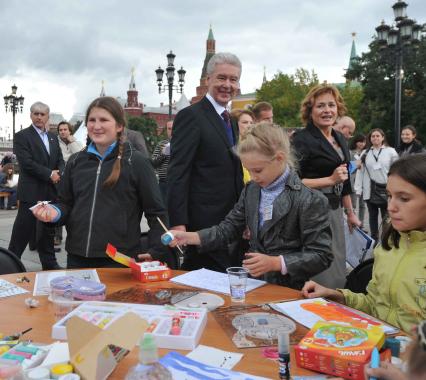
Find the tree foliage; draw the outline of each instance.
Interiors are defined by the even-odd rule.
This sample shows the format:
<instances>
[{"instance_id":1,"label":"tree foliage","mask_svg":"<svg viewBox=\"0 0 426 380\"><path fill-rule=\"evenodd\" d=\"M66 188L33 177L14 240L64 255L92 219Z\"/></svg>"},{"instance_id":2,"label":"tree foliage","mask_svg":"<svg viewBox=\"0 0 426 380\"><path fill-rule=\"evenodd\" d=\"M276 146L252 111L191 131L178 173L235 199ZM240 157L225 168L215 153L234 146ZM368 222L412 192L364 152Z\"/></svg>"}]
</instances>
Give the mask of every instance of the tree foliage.
<instances>
[{"instance_id":1,"label":"tree foliage","mask_svg":"<svg viewBox=\"0 0 426 380\"><path fill-rule=\"evenodd\" d=\"M385 132L390 143L395 140L394 131L395 109L395 86L396 54L395 50L389 48L381 50L375 40L369 46L370 50L361 57L346 74L348 79L358 78L362 83L364 95L359 108L360 125L365 131L374 128L382 128ZM412 124L418 129L418 136L426 143L426 40L424 37L416 49L409 46L403 48L403 63L404 77L402 83L401 106L401 127L408 124Z\"/></svg>"},{"instance_id":2,"label":"tree foliage","mask_svg":"<svg viewBox=\"0 0 426 380\"><path fill-rule=\"evenodd\" d=\"M283 74L282 72L278 72L273 79L263 84L256 94L256 101L267 101L273 106L274 112L274 122L288 128L300 127L301 123L299 115L301 102L311 87L318 84L318 78L314 71L310 72L305 69L301 68L296 70L294 75Z\"/></svg>"},{"instance_id":3,"label":"tree foliage","mask_svg":"<svg viewBox=\"0 0 426 380\"><path fill-rule=\"evenodd\" d=\"M128 128L134 130L141 132L145 139L148 150L152 153L155 147L160 140L165 138L162 136L157 136L156 130L157 126L156 122L152 118L129 116L128 114L127 119Z\"/></svg>"}]
</instances>

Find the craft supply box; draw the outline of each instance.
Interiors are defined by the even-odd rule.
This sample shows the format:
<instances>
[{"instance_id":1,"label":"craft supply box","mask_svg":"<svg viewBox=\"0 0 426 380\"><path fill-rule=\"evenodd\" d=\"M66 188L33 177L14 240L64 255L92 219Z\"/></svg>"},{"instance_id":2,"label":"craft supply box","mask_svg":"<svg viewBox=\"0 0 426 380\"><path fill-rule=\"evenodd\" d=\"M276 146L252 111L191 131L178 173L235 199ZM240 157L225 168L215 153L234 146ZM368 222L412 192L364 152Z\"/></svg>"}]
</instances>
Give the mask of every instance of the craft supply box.
<instances>
[{"instance_id":1,"label":"craft supply box","mask_svg":"<svg viewBox=\"0 0 426 380\"><path fill-rule=\"evenodd\" d=\"M67 340L66 327L67 321L73 316L78 316L102 328L106 327L113 322L128 312L132 312L144 319L150 324L149 328L151 331L159 348L190 350L194 349L198 344L207 322L207 309L186 309L184 310L169 306L107 302L101 302L89 301L82 304L53 325L52 330L52 338L56 339ZM170 335L173 317L179 317L181 330L180 335Z\"/></svg>"},{"instance_id":2,"label":"craft supply box","mask_svg":"<svg viewBox=\"0 0 426 380\"><path fill-rule=\"evenodd\" d=\"M385 336L383 330L378 326L367 328L357 327L346 324L338 324L323 322L316 323L313 327L295 348L296 361L298 366L314 371L316 371L347 379L358 380L364 380L364 365L370 362L371 353L374 347L380 349L384 342Z\"/></svg>"}]
</instances>

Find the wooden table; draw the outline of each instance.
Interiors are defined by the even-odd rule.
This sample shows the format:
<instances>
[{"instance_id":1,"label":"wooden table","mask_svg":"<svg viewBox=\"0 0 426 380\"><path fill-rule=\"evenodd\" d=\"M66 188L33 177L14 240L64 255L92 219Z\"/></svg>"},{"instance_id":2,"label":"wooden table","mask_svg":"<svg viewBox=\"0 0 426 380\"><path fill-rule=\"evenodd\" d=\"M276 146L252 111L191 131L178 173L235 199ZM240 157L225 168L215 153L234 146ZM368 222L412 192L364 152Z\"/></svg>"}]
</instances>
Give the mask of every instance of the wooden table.
<instances>
[{"instance_id":1,"label":"wooden table","mask_svg":"<svg viewBox=\"0 0 426 380\"><path fill-rule=\"evenodd\" d=\"M51 327L54 323L53 306L45 297L36 297L40 302L39 308L29 309L24 303L24 299L32 295L35 273L24 273L31 280L30 284L25 282L18 285L29 290L30 294L26 294L0 299L0 333L9 334L24 330L32 326L33 330L25 335L25 338L30 339L36 342L48 343L52 342L51 333ZM262 356L262 348L237 349L210 312L208 322L200 341L204 345L213 346L224 350L243 353L243 359L232 369L239 371L274 379L278 378L278 363ZM269 284L248 293L246 297L246 304L257 304L271 301L300 298L300 292L289 288ZM107 294L142 283L133 280L129 269L114 269L106 268L97 270L101 281L107 285ZM109 379L124 379L129 367L137 362L138 349L135 348L120 362ZM295 363L294 355L292 352L291 363L292 374L313 374L312 372L298 368ZM165 281L147 284L146 287L179 287L179 285ZM22 274L1 275L0 278L14 283ZM298 325L295 335L301 338L308 330L302 326ZM225 300L225 306L230 304L230 297L221 295ZM160 349L160 355L164 355L170 350ZM174 271L173 275L179 275L180 271ZM183 355L189 351L181 351Z\"/></svg>"}]
</instances>

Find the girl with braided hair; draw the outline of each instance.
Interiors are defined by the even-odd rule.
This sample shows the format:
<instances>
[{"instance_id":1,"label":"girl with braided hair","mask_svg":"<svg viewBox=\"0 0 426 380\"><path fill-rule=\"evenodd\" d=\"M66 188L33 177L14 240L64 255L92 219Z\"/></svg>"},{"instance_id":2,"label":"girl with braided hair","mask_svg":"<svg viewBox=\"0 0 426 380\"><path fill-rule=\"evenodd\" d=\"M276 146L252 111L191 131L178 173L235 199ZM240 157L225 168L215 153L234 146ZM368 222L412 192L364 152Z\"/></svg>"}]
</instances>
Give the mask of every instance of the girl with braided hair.
<instances>
[{"instance_id":1,"label":"girl with braided hair","mask_svg":"<svg viewBox=\"0 0 426 380\"><path fill-rule=\"evenodd\" d=\"M162 230L156 217L167 223L167 217L155 174L149 160L139 152L132 149L131 145L123 140L123 132L126 122L124 110L117 100L111 97L101 97L94 100L88 107L85 120L90 140L86 148L70 157L61 180L58 203L53 205L42 204L33 210L34 215L41 221L67 226L66 252L67 251L67 268L96 267L111 267L120 265L110 259L105 252L107 244L111 243L121 252L132 257L142 254L143 258L161 259L167 252L160 240ZM141 252L140 235L141 237L140 223L143 213L147 219L150 230L148 234L148 252Z\"/></svg>"}]
</instances>

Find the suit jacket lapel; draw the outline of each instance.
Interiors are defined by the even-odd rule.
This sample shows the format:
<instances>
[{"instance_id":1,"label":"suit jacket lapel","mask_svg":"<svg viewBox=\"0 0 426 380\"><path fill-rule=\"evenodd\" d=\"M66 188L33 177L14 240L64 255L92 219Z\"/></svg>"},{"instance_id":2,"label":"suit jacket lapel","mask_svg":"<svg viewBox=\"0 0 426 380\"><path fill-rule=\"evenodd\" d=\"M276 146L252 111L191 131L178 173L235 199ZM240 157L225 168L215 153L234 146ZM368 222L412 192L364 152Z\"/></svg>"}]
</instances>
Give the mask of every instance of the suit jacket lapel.
<instances>
[{"instance_id":1,"label":"suit jacket lapel","mask_svg":"<svg viewBox=\"0 0 426 380\"><path fill-rule=\"evenodd\" d=\"M29 127L33 136L32 139L46 155L46 159L49 160L49 154L39 134L34 128L32 125Z\"/></svg>"},{"instance_id":2,"label":"suit jacket lapel","mask_svg":"<svg viewBox=\"0 0 426 380\"><path fill-rule=\"evenodd\" d=\"M205 96L201 101L206 112L206 115L208 119L215 129L219 134L226 145L227 147L232 148L225 130L225 127L223 122L221 118L217 113L213 106L210 102ZM233 129L234 131L234 126Z\"/></svg>"},{"instance_id":3,"label":"suit jacket lapel","mask_svg":"<svg viewBox=\"0 0 426 380\"><path fill-rule=\"evenodd\" d=\"M341 158L340 157L336 151L331 145L319 129L312 124L309 124L307 128L310 132L317 140L322 151L326 154L339 162L341 162ZM334 137L338 134L333 134ZM339 144L341 143L338 140Z\"/></svg>"}]
</instances>

